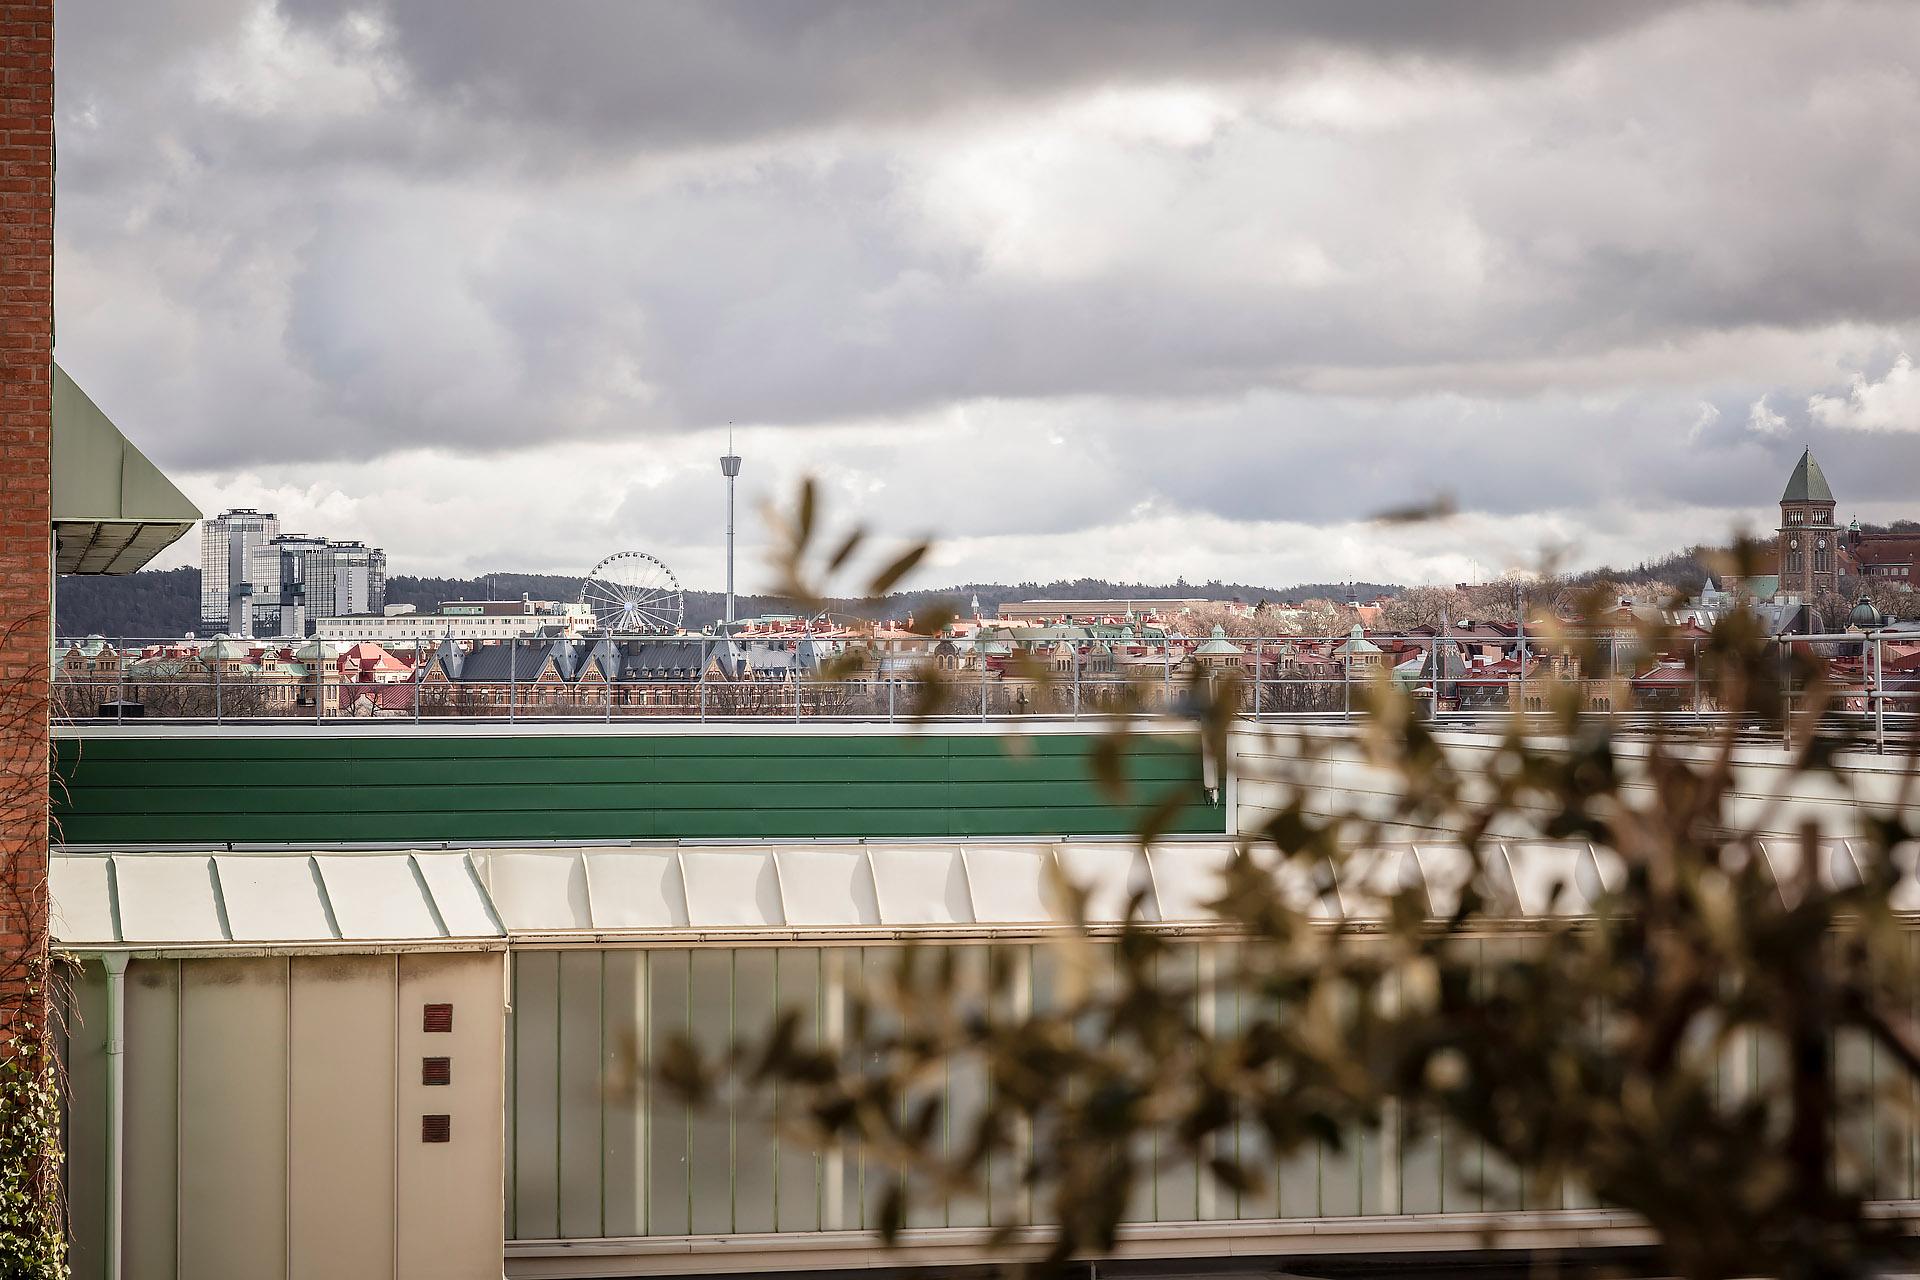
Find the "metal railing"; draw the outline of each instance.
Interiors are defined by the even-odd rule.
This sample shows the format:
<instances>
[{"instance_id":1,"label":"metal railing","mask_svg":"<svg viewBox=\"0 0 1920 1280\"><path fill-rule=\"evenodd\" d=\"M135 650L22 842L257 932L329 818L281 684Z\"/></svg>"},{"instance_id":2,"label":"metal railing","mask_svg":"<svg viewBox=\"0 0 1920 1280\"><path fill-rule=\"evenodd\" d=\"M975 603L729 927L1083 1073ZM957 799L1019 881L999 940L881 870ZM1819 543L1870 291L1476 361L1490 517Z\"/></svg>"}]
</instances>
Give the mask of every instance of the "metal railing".
<instances>
[{"instance_id":1,"label":"metal railing","mask_svg":"<svg viewBox=\"0 0 1920 1280\"><path fill-rule=\"evenodd\" d=\"M1179 639L1169 645L1044 639L1016 642L968 637L843 642L782 636L731 641L706 635L631 642L656 665L613 664L587 640L506 648L487 654L493 678L441 670L429 650L396 670L352 669L254 656L261 641L224 658L190 641L133 639L60 642L53 655L55 714L72 723L145 721L286 724L314 722L734 720L853 721L1075 719L1123 715L1188 715L1231 696L1238 714L1253 722L1349 721L1363 713L1374 681L1393 678L1434 721L1465 726L1547 711L1573 697L1582 712L1619 723L1723 724L1728 717L1704 640L1688 637L1650 653L1629 636L1603 637L1578 664L1541 640L1374 635L1355 653L1351 636L1233 638L1226 649L1217 640ZM1852 634L1782 637L1782 693L1790 712L1767 730L1786 739L1810 730L1805 689L1795 688L1785 642L1808 645L1825 656L1838 707L1828 713L1879 742L1913 732L1920 713L1920 671L1891 663L1920 648L1920 635Z\"/></svg>"}]
</instances>

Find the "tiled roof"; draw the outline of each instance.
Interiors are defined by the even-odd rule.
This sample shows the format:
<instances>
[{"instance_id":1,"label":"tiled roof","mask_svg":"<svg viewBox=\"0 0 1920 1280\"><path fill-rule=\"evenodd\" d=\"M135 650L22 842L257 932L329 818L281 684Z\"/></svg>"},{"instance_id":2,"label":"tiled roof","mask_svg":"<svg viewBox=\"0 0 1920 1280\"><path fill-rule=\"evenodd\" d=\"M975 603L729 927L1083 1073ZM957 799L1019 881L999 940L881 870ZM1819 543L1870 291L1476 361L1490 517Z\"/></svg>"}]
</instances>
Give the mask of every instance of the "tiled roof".
<instances>
[{"instance_id":1,"label":"tiled roof","mask_svg":"<svg viewBox=\"0 0 1920 1280\"><path fill-rule=\"evenodd\" d=\"M570 679L572 667L562 641L516 641L504 643L478 645L466 654L458 674L448 673L463 683L507 683L511 681L532 681L540 674L549 658L555 658L562 679Z\"/></svg>"},{"instance_id":2,"label":"tiled roof","mask_svg":"<svg viewBox=\"0 0 1920 1280\"><path fill-rule=\"evenodd\" d=\"M695 681L699 679L707 647L699 640L653 640L627 642L620 645L622 664L618 679L625 681Z\"/></svg>"},{"instance_id":3,"label":"tiled roof","mask_svg":"<svg viewBox=\"0 0 1920 1280\"><path fill-rule=\"evenodd\" d=\"M1909 564L1920 565L1920 535L1906 534L1866 534L1853 550L1854 559L1863 565L1896 564Z\"/></svg>"}]
</instances>

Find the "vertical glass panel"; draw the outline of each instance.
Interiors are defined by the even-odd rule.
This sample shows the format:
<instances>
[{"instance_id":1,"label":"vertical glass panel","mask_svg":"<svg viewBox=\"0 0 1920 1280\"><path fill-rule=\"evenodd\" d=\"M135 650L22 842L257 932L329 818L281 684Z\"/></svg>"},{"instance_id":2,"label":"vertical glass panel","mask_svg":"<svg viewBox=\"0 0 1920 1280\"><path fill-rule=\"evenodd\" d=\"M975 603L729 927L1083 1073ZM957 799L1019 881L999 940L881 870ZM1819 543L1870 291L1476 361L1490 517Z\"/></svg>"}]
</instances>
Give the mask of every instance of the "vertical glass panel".
<instances>
[{"instance_id":1,"label":"vertical glass panel","mask_svg":"<svg viewBox=\"0 0 1920 1280\"><path fill-rule=\"evenodd\" d=\"M1161 1221L1191 1221L1200 1217L1198 1202L1200 1175L1195 1154L1182 1150L1176 1135L1163 1133L1155 1137L1154 1219ZM1199 959L1196 944L1176 943L1169 947L1157 964L1157 976L1164 987L1194 991L1188 1016L1199 1017L1203 1003L1211 1016L1212 996L1199 991Z\"/></svg>"},{"instance_id":2,"label":"vertical glass panel","mask_svg":"<svg viewBox=\"0 0 1920 1280\"><path fill-rule=\"evenodd\" d=\"M514 1130L513 1219L516 1238L548 1238L558 1234L559 953L552 951L521 951L514 954L514 1096L512 1126Z\"/></svg>"},{"instance_id":3,"label":"vertical glass panel","mask_svg":"<svg viewBox=\"0 0 1920 1280\"><path fill-rule=\"evenodd\" d=\"M733 1117L725 1108L717 1106L694 1109L689 1119L691 1231L696 1234L721 1234L733 1231ZM692 1038L709 1064L723 1061L732 1037L734 953L730 950L704 949L690 953L689 1026Z\"/></svg>"},{"instance_id":4,"label":"vertical glass panel","mask_svg":"<svg viewBox=\"0 0 1920 1280\"><path fill-rule=\"evenodd\" d=\"M1397 1107L1390 1103L1386 1108L1383 1127L1358 1127L1354 1149L1357 1163L1359 1212L1368 1216L1396 1212L1398 1205L1398 1153L1399 1129ZM1397 1000L1399 992L1389 985L1377 991L1372 998L1389 1002ZM1354 943L1357 949L1377 952L1380 948L1377 940L1365 940Z\"/></svg>"},{"instance_id":5,"label":"vertical glass panel","mask_svg":"<svg viewBox=\"0 0 1920 1280\"><path fill-rule=\"evenodd\" d=\"M602 1204L603 1096L602 1080L601 973L603 951L572 950L559 953L558 1092L558 1161L560 1236L571 1238L596 1238L603 1234Z\"/></svg>"},{"instance_id":6,"label":"vertical glass panel","mask_svg":"<svg viewBox=\"0 0 1920 1280\"><path fill-rule=\"evenodd\" d=\"M1362 1210L1360 1188L1362 1135L1356 1129L1343 1132L1340 1143L1327 1142L1320 1144L1319 1193L1319 1216L1330 1217L1358 1216Z\"/></svg>"},{"instance_id":7,"label":"vertical glass panel","mask_svg":"<svg viewBox=\"0 0 1920 1280\"><path fill-rule=\"evenodd\" d=\"M858 952L864 985L873 1006L870 1033L876 1036L883 1035L897 1026L897 1021L884 1006L900 959L901 947L865 947ZM863 1150L861 1164L860 1205L861 1225L868 1229L877 1229L881 1204L896 1173L887 1164ZM879 1071L882 1065L878 1055L869 1054L861 1064L866 1071Z\"/></svg>"},{"instance_id":8,"label":"vertical glass panel","mask_svg":"<svg viewBox=\"0 0 1920 1280\"><path fill-rule=\"evenodd\" d=\"M604 1102L603 1168L605 1233L615 1237L644 1235L647 1231L645 1170L648 1116L646 1043L646 966L649 952L637 949L615 949L604 952L602 1072L609 1085Z\"/></svg>"},{"instance_id":9,"label":"vertical glass panel","mask_svg":"<svg viewBox=\"0 0 1920 1280\"><path fill-rule=\"evenodd\" d=\"M1035 1015L1061 1011L1065 1001L1060 950L1050 943L1038 943L1027 948L1030 962L1031 984L1031 1009ZM1030 1189L1028 1212L1032 1223L1049 1224L1055 1221L1049 1187L1043 1183ZM1029 1147L1038 1139L1036 1135L1029 1135Z\"/></svg>"},{"instance_id":10,"label":"vertical glass panel","mask_svg":"<svg viewBox=\"0 0 1920 1280\"><path fill-rule=\"evenodd\" d=\"M742 1097L734 1125L735 1174L734 1179L734 1222L731 1229L737 1232L769 1232L776 1228L775 1197L780 1144L772 1122L772 1090L760 1090ZM734 953L734 1035L749 1043L761 1041L772 1029L775 1015L776 951L765 948L743 948Z\"/></svg>"},{"instance_id":11,"label":"vertical glass panel","mask_svg":"<svg viewBox=\"0 0 1920 1280\"><path fill-rule=\"evenodd\" d=\"M1388 1165L1396 1163L1397 1117L1391 1134L1379 1128L1366 1127L1360 1130L1356 1153L1358 1157L1360 1212L1367 1215L1375 1215L1394 1211L1394 1204L1387 1199Z\"/></svg>"},{"instance_id":12,"label":"vertical glass panel","mask_svg":"<svg viewBox=\"0 0 1920 1280\"><path fill-rule=\"evenodd\" d=\"M1836 1127L1834 1153L1837 1176L1851 1182L1863 1175L1869 1180L1878 1177L1875 1158L1878 1154L1874 1122L1874 1107L1863 1105L1852 1108L1850 1114ZM1853 1095L1866 1098L1873 1079L1873 1049L1864 1033L1845 1029L1832 1037L1833 1064L1839 1096Z\"/></svg>"},{"instance_id":13,"label":"vertical glass panel","mask_svg":"<svg viewBox=\"0 0 1920 1280\"><path fill-rule=\"evenodd\" d=\"M948 1108L951 1079L950 1065L923 1090L916 1091L905 1100L907 1114L913 1114L927 1100L943 1108L939 1123L934 1131L933 1140L942 1152L950 1148L952 1116ZM918 1188L908 1205L907 1226L915 1229L947 1226L945 1201L926 1193ZM931 981L944 959L954 949L939 945L924 945L917 948L917 958L922 981Z\"/></svg>"},{"instance_id":14,"label":"vertical glass panel","mask_svg":"<svg viewBox=\"0 0 1920 1280\"><path fill-rule=\"evenodd\" d=\"M1005 1026L1025 1017L1033 1003L1033 946L1023 944L988 947L989 964L995 983L988 1013L996 1025ZM988 1172L989 1219L992 1225L1023 1224L1031 1219L1030 1203L1022 1180L1029 1136L1024 1125L1020 1125L1013 1152L993 1157ZM995 1082L987 1080L990 1092Z\"/></svg>"},{"instance_id":15,"label":"vertical glass panel","mask_svg":"<svg viewBox=\"0 0 1920 1280\"><path fill-rule=\"evenodd\" d=\"M1480 1212L1485 1207L1481 1184L1483 1169L1483 1143L1456 1125L1444 1123L1440 1128L1442 1163L1442 1212ZM1463 940L1451 945L1459 962L1471 966L1475 982L1485 981L1484 957L1482 943L1476 940Z\"/></svg>"},{"instance_id":16,"label":"vertical glass panel","mask_svg":"<svg viewBox=\"0 0 1920 1280\"><path fill-rule=\"evenodd\" d=\"M1916 1088L1916 1081L1904 1075L1898 1062L1882 1059L1877 1065L1878 1085L1892 1093L1880 1107L1877 1128L1881 1136L1880 1178L1875 1196L1888 1199L1907 1199L1916 1196L1915 1148L1920 1136L1915 1124ZM1896 999L1913 1009L1920 980L1916 973L1916 949L1920 947L1920 935L1910 935L1902 941L1909 959L1891 978Z\"/></svg>"},{"instance_id":17,"label":"vertical glass panel","mask_svg":"<svg viewBox=\"0 0 1920 1280\"><path fill-rule=\"evenodd\" d=\"M690 1221L688 1152L689 1119L686 1107L660 1090L652 1096L647 1137L649 1151L646 1182L648 1202L647 1231L649 1235L687 1235ZM655 1062L670 1039L686 1033L688 1014L689 952L682 950L650 951L646 968L648 1003L646 1027L650 1058Z\"/></svg>"},{"instance_id":18,"label":"vertical glass panel","mask_svg":"<svg viewBox=\"0 0 1920 1280\"><path fill-rule=\"evenodd\" d=\"M1400 1132L1401 1154L1399 1165L1400 1211L1411 1215L1441 1212L1441 1187L1444 1150L1440 1130L1432 1124L1417 1129L1411 1121L1402 1119Z\"/></svg>"},{"instance_id":19,"label":"vertical glass panel","mask_svg":"<svg viewBox=\"0 0 1920 1280\"><path fill-rule=\"evenodd\" d=\"M781 1231L810 1231L819 1229L821 1155L790 1135L782 1134L777 1153L777 1229ZM809 1047L817 1043L820 1019L821 981L821 953L818 949L786 948L777 952L778 1005L799 1015L799 1045ZM778 1096L776 1106L785 1106L788 1099Z\"/></svg>"},{"instance_id":20,"label":"vertical glass panel","mask_svg":"<svg viewBox=\"0 0 1920 1280\"><path fill-rule=\"evenodd\" d=\"M947 1135L948 1151L963 1150L972 1141L973 1132L989 1101L987 1066L978 1058L953 1062L949 1074ZM989 948L983 944L954 947L956 991L968 1010L984 1010L989 982ZM954 1226L982 1226L987 1224L987 1201L984 1194L959 1194L951 1198L947 1207L947 1224Z\"/></svg>"},{"instance_id":21,"label":"vertical glass panel","mask_svg":"<svg viewBox=\"0 0 1920 1280\"><path fill-rule=\"evenodd\" d=\"M1892 1109L1902 1112L1907 1118L1907 1140L1904 1145L1904 1175L1895 1188L1895 1198L1920 1198L1920 1122L1913 1118L1920 1115L1920 1080L1909 1076L1900 1099ZM1920 1016L1920 934L1909 934L1905 940L1907 960L1896 980L1896 989L1906 1002L1910 1017Z\"/></svg>"},{"instance_id":22,"label":"vertical glass panel","mask_svg":"<svg viewBox=\"0 0 1920 1280\"><path fill-rule=\"evenodd\" d=\"M1128 1147L1137 1173L1128 1191L1127 1202L1123 1211L1122 1222L1150 1222L1154 1220L1156 1187L1159 1168L1156 1162L1161 1149L1153 1133L1139 1133L1130 1138Z\"/></svg>"},{"instance_id":23,"label":"vertical glass panel","mask_svg":"<svg viewBox=\"0 0 1920 1280\"><path fill-rule=\"evenodd\" d=\"M1277 1183L1279 1216L1291 1219L1320 1217L1320 1173L1321 1143L1302 1143L1280 1156Z\"/></svg>"},{"instance_id":24,"label":"vertical glass panel","mask_svg":"<svg viewBox=\"0 0 1920 1280\"><path fill-rule=\"evenodd\" d=\"M834 948L823 953L823 1035L830 1045L840 1046L842 1069L852 1070L859 1064L857 1054L848 1045L849 1002L864 987L860 951L856 948ZM823 1190L822 1229L846 1229L861 1225L862 1154L857 1144L837 1144L825 1154L822 1180Z\"/></svg>"},{"instance_id":25,"label":"vertical glass panel","mask_svg":"<svg viewBox=\"0 0 1920 1280\"><path fill-rule=\"evenodd\" d=\"M1200 986L1199 1026L1211 1035L1222 1037L1237 1035L1240 1028L1238 991L1233 978L1235 944L1210 942L1195 946ZM1242 1216L1270 1217L1272 1212L1260 1212L1260 1200L1272 1197L1272 1177L1261 1177L1262 1187L1247 1194L1248 1205L1242 1207L1241 1196L1202 1167L1199 1176L1198 1217L1210 1220L1230 1220ZM1209 1156L1244 1162L1251 1172L1260 1173L1251 1125L1241 1122L1212 1139L1206 1151Z\"/></svg>"},{"instance_id":26,"label":"vertical glass panel","mask_svg":"<svg viewBox=\"0 0 1920 1280\"><path fill-rule=\"evenodd\" d=\"M1522 1208L1524 1197L1522 1171L1490 1151L1483 1151L1481 1165L1485 1185L1484 1208L1490 1212L1516 1211ZM1518 940L1507 938L1489 938L1481 943L1483 961L1489 981L1498 967L1511 961L1517 953Z\"/></svg>"}]
</instances>

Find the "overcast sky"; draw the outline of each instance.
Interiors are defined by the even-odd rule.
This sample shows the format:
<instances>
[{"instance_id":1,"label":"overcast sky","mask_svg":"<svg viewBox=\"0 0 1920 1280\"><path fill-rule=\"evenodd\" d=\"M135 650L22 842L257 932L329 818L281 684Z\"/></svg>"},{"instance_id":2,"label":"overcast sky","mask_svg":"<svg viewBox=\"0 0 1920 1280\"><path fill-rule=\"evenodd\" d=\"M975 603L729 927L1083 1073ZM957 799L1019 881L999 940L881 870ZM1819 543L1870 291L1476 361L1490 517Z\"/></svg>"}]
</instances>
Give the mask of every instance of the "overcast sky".
<instances>
[{"instance_id":1,"label":"overcast sky","mask_svg":"<svg viewBox=\"0 0 1920 1280\"><path fill-rule=\"evenodd\" d=\"M58 359L203 508L271 507L288 527L385 544L395 572L580 571L615 549L655 551L692 587L720 584L723 492L716 462L731 423L743 455L743 547L763 541L757 505L815 473L840 516L943 538L931 582L1097 575L1146 579L1453 581L1536 564L1545 548L1616 563L1766 523L1799 449L1811 443L1848 514L1920 516L1920 46L1912 3L1295 2L806 3L469 0L63 0L58 10ZM1446 493L1462 510L1446 523L1381 529L1366 516Z\"/></svg>"}]
</instances>

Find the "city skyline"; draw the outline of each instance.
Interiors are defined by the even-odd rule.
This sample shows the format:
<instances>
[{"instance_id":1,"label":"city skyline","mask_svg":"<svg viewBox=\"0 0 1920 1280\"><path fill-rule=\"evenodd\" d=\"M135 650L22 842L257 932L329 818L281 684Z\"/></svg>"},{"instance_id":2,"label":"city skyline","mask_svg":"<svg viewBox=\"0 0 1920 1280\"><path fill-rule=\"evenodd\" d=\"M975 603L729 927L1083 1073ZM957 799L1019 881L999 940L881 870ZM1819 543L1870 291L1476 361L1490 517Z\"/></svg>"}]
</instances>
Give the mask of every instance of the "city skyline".
<instances>
[{"instance_id":1,"label":"city skyline","mask_svg":"<svg viewBox=\"0 0 1920 1280\"><path fill-rule=\"evenodd\" d=\"M1899 5L1859 4L1458 8L1443 31L1387 8L1234 9L1171 29L1150 11L813 8L804 19L753 9L579 8L533 32L518 7L349 6L183 1L126 12L77 3L59 12L60 217L56 283L62 358L208 511L250 505L381 544L411 573L576 572L626 546L659 553L691 585L721 581L724 490L713 469L731 423L742 455L742 590L763 585L761 503L819 474L832 512L943 541L927 581L1043 578L1457 581L1535 565L1550 546L1578 565L1624 562L1770 525L1778 479L1811 444L1842 493L1841 519L1904 516L1920 457L1918 251L1903 230L1920 178L1898 147L1920 115L1911 77L1920 37ZM1365 517L1446 493L1464 512L1446 524L1383 528Z\"/></svg>"}]
</instances>

